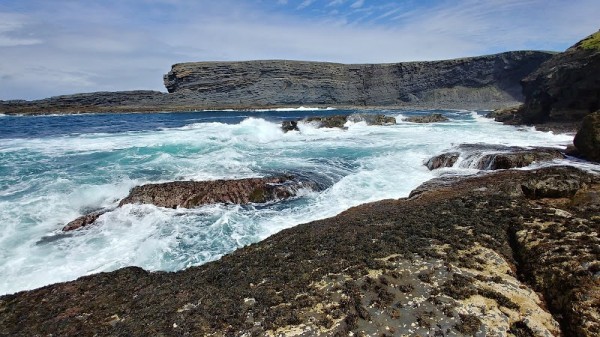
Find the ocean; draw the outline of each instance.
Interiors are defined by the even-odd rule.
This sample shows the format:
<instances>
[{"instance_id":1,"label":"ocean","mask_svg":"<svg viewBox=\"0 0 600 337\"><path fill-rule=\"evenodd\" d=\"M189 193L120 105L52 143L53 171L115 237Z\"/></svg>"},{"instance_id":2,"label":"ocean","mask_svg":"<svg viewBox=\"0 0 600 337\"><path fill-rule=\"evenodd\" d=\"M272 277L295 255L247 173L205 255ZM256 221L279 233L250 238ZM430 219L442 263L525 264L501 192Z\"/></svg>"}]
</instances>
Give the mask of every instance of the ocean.
<instances>
[{"instance_id":1,"label":"ocean","mask_svg":"<svg viewBox=\"0 0 600 337\"><path fill-rule=\"evenodd\" d=\"M563 148L572 142L572 136L538 131L532 128L507 126L483 117L484 112L461 110L444 111L416 110L369 110L360 113L379 113L396 117L398 124L389 126L368 126L363 123L348 124L346 129L317 128L309 124L300 124L300 131L284 133L280 127L281 121L306 117L357 113L349 110L299 108L286 110L180 112L176 113L94 114L35 116L0 116L0 294L12 293L127 266L138 266L151 271L175 271L212 261L238 248L261 240L279 231L302 223L333 216L351 207L367 202L408 196L410 191L425 181L443 174L472 174L478 171L466 164L430 172L423 164L428 158L464 143L497 144L515 146L541 146ZM311 176L326 188L320 192L306 191L287 201L242 206L219 204L190 209L168 209L147 205L127 205L105 214L92 226L66 234L60 230L68 222L93 210L115 207L132 187L143 184L181 180L206 180L257 177L283 173ZM405 116L428 114L434 112L441 113L450 119L449 123L417 124L400 121ZM566 159L551 163L585 164Z\"/></svg>"}]
</instances>

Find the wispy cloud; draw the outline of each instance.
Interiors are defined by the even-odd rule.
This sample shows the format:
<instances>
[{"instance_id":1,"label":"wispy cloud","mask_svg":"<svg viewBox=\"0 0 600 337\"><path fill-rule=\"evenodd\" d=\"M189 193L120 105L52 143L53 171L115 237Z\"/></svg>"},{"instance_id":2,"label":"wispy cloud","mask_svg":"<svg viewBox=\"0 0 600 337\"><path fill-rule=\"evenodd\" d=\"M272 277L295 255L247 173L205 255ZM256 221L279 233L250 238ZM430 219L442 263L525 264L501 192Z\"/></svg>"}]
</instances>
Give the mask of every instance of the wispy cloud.
<instances>
[{"instance_id":1,"label":"wispy cloud","mask_svg":"<svg viewBox=\"0 0 600 337\"><path fill-rule=\"evenodd\" d=\"M584 36L597 30L600 4L597 0L572 0L568 4L560 0L441 0L427 3L414 0L365 2L358 8L351 8L357 1L312 1L301 9L296 8L304 2L290 0L285 7L274 1L147 0L82 2L66 0L8 0L15 5L0 4L0 99L33 98L87 91L145 89L163 90L162 77L173 63L206 60L291 59L356 63L443 59L521 49L563 50Z\"/></svg>"},{"instance_id":2,"label":"wispy cloud","mask_svg":"<svg viewBox=\"0 0 600 337\"><path fill-rule=\"evenodd\" d=\"M363 0L358 0L354 2L350 7L355 9L359 8L363 6L365 1Z\"/></svg>"},{"instance_id":3,"label":"wispy cloud","mask_svg":"<svg viewBox=\"0 0 600 337\"><path fill-rule=\"evenodd\" d=\"M315 0L305 0L296 8L299 9L303 9L309 6L315 2Z\"/></svg>"}]
</instances>

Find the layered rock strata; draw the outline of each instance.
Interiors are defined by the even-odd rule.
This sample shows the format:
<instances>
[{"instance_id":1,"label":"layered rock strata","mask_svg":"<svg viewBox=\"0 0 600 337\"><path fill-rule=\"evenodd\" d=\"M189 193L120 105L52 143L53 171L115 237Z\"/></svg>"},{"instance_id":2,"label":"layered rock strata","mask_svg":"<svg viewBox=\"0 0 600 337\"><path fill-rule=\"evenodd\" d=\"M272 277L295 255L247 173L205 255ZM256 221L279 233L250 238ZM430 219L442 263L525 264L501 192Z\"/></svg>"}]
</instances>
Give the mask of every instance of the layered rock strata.
<instances>
[{"instance_id":1,"label":"layered rock strata","mask_svg":"<svg viewBox=\"0 0 600 337\"><path fill-rule=\"evenodd\" d=\"M520 80L535 70L543 62L551 57L551 53L531 51L516 51L492 55L442 61L381 64L342 64L319 62L289 61L201 62L175 64L164 79L169 94L153 91L102 92L60 96L34 101L0 101L0 114L26 114L100 112L181 111L234 108L238 109L309 105L350 107L377 106L445 108L496 108L521 102L523 98L519 84Z\"/></svg>"},{"instance_id":2,"label":"layered rock strata","mask_svg":"<svg viewBox=\"0 0 600 337\"><path fill-rule=\"evenodd\" d=\"M476 144L462 144L453 150L430 158L424 164L429 170L433 170L445 167L452 167L462 158L460 165L464 167L482 170L493 170L517 168L525 167L537 162L544 162L559 159L564 159L565 155L557 149L549 148L534 148L510 147L498 145Z\"/></svg>"},{"instance_id":3,"label":"layered rock strata","mask_svg":"<svg viewBox=\"0 0 600 337\"><path fill-rule=\"evenodd\" d=\"M229 254L217 261L175 273L149 272L134 267L83 277L77 280L0 297L0 334L15 336L48 335L133 335L203 335L226 336L276 335L335 336L357 335L372 336L392 335L515 336L597 336L600 331L597 303L600 299L598 235L600 205L598 176L570 167L553 167L530 171L504 171L468 178L445 178L431 181L414 191L409 198L376 202L352 208L335 217L297 226Z\"/></svg>"}]
</instances>

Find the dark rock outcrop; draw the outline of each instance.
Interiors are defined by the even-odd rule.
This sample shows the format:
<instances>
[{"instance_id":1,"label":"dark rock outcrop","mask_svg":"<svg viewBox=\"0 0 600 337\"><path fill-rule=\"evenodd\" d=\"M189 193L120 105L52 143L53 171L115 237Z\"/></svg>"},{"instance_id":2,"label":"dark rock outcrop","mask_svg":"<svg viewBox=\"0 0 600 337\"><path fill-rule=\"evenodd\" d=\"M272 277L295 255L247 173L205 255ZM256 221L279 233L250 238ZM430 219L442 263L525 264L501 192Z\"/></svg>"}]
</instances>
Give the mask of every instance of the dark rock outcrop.
<instances>
[{"instance_id":1,"label":"dark rock outcrop","mask_svg":"<svg viewBox=\"0 0 600 337\"><path fill-rule=\"evenodd\" d=\"M156 184L149 184L135 187L130 191L129 195L120 202L119 206L134 203L152 204L160 207L175 208L180 207L191 208L206 204L219 203L245 204L252 203L264 203L269 201L285 199L294 196L300 188L316 189L316 185L309 181L300 181L291 176L267 178L251 178L235 180L195 181L180 181Z\"/></svg>"},{"instance_id":2,"label":"dark rock outcrop","mask_svg":"<svg viewBox=\"0 0 600 337\"><path fill-rule=\"evenodd\" d=\"M581 126L574 139L574 144L578 151L578 154L589 160L600 162L600 110L596 112L588 115L583 120Z\"/></svg>"},{"instance_id":3,"label":"dark rock outcrop","mask_svg":"<svg viewBox=\"0 0 600 337\"><path fill-rule=\"evenodd\" d=\"M435 156L426 161L425 164L430 170L446 167L453 167L461 156L465 159L461 162L461 166L483 170L493 170L517 168L525 167L537 162L549 161L557 159L564 159L565 155L557 149L547 148L536 148L530 149L518 147L510 147L498 145L476 144L463 144L457 147L457 151L452 151Z\"/></svg>"},{"instance_id":4,"label":"dark rock outcrop","mask_svg":"<svg viewBox=\"0 0 600 337\"><path fill-rule=\"evenodd\" d=\"M286 121L282 122L282 130L286 132L291 131L298 131L298 124L300 122L313 124L320 128L344 128L347 122L354 122L352 123L364 122L368 125L392 125L396 124L396 120L394 117L377 114L355 113L356 114L346 115L318 116L310 117L301 120L293 121Z\"/></svg>"},{"instance_id":5,"label":"dark rock outcrop","mask_svg":"<svg viewBox=\"0 0 600 337\"><path fill-rule=\"evenodd\" d=\"M335 217L297 226L274 235L259 243L242 248L217 261L175 273L149 272L134 267L83 277L77 280L0 297L0 335L22 336L43 335L216 335L282 335L299 334L319 336L372 334L469 336L476 335L556 336L563 335L589 337L598 335L600 327L597 304L600 299L598 222L600 182L598 176L574 168L553 167L530 171L505 171L467 178L446 178L427 183L409 198L376 202L352 208ZM522 187L545 185L551 190L562 190L559 195L543 192L544 198L532 197ZM571 182L559 188L551 185L562 180Z\"/></svg>"},{"instance_id":6,"label":"dark rock outcrop","mask_svg":"<svg viewBox=\"0 0 600 337\"><path fill-rule=\"evenodd\" d=\"M222 203L240 204L259 203L287 199L297 195L298 191L302 189L316 190L320 189L316 182L306 179L301 179L290 176L278 176L280 177L251 178L232 180L198 181L179 181L155 184L148 184L135 187L130 191L129 195L120 201L119 206L136 203L145 204L152 204L160 207L173 208L192 208L207 204ZM103 214L109 210L101 210L80 217L70 222L64 227L62 231L71 231L92 224Z\"/></svg>"},{"instance_id":7,"label":"dark rock outcrop","mask_svg":"<svg viewBox=\"0 0 600 337\"><path fill-rule=\"evenodd\" d=\"M449 119L441 114L439 113L435 113L433 114L422 116L416 116L405 118L404 117L403 121L415 123L431 123L444 122L449 121Z\"/></svg>"},{"instance_id":8,"label":"dark rock outcrop","mask_svg":"<svg viewBox=\"0 0 600 337\"><path fill-rule=\"evenodd\" d=\"M562 53L557 54L543 64L535 71L522 80L523 92L526 101L518 111L504 111L495 115L496 120L510 124L543 125L552 128L556 126L564 129L567 124L569 130L576 129L577 124L588 114L600 108L600 31L579 42Z\"/></svg>"},{"instance_id":9,"label":"dark rock outcrop","mask_svg":"<svg viewBox=\"0 0 600 337\"><path fill-rule=\"evenodd\" d=\"M100 210L82 216L66 224L62 229L64 231L70 231L78 229L86 226L91 225L102 215L110 210Z\"/></svg>"},{"instance_id":10,"label":"dark rock outcrop","mask_svg":"<svg viewBox=\"0 0 600 337\"><path fill-rule=\"evenodd\" d=\"M444 153L433 157L429 159L425 162L425 166L427 166L429 170L432 170L447 167L452 167L456 163L460 156L460 152L447 152L449 153Z\"/></svg>"},{"instance_id":11,"label":"dark rock outcrop","mask_svg":"<svg viewBox=\"0 0 600 337\"><path fill-rule=\"evenodd\" d=\"M93 112L156 111L186 111L208 109L235 109L280 107L305 105L349 107L372 106L447 108L493 108L520 103L523 98L518 81L536 69L543 62L550 58L551 53L531 51L516 51L492 55L433 62L412 62L388 64L342 64L318 62L288 61L202 62L174 64L164 80L169 93L150 91L104 92L59 96L35 101L0 101L0 114L25 114Z\"/></svg>"}]
</instances>

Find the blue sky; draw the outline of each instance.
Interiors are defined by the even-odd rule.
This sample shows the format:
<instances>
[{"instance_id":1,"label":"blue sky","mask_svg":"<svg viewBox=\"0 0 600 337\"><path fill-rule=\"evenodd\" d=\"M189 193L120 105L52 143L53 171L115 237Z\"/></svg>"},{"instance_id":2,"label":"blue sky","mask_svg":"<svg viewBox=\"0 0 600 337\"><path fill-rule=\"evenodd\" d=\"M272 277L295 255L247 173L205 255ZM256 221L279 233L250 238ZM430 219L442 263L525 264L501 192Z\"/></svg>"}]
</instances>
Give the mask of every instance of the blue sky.
<instances>
[{"instance_id":1,"label":"blue sky","mask_svg":"<svg viewBox=\"0 0 600 337\"><path fill-rule=\"evenodd\" d=\"M600 28L600 0L380 0L130 0L0 0L0 99L35 99L56 95L80 92L148 89L164 91L162 75L170 70L171 63L212 60L286 59L358 63L445 59L524 49L561 51Z\"/></svg>"}]
</instances>

